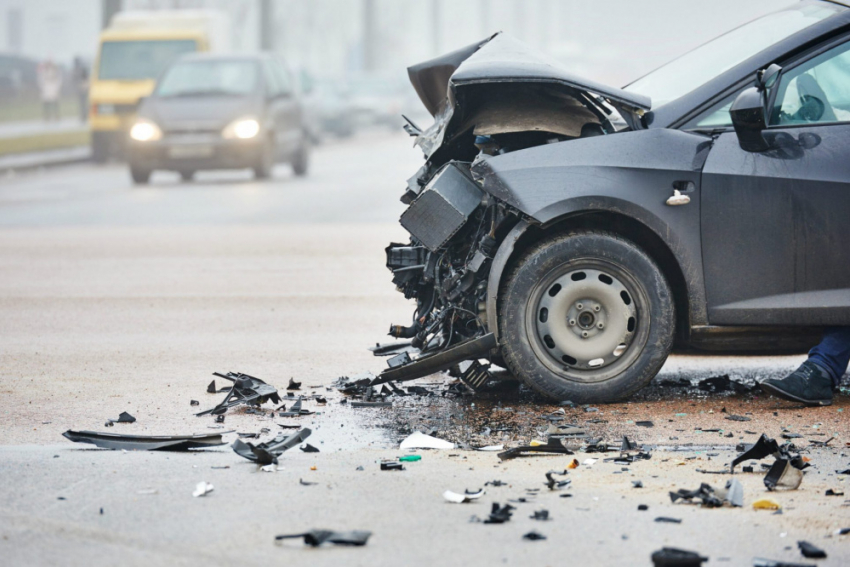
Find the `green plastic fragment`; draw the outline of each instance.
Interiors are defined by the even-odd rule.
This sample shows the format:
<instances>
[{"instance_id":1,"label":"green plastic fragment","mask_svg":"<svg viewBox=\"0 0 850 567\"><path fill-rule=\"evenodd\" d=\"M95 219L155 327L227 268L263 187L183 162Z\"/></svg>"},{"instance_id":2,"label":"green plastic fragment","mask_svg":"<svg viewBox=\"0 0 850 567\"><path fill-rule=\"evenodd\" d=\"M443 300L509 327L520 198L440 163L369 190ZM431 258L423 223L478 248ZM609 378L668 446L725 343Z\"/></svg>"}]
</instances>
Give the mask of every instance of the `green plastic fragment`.
<instances>
[{"instance_id":1,"label":"green plastic fragment","mask_svg":"<svg viewBox=\"0 0 850 567\"><path fill-rule=\"evenodd\" d=\"M403 462L411 462L420 461L422 457L419 455L407 455L399 458L398 461Z\"/></svg>"},{"instance_id":2,"label":"green plastic fragment","mask_svg":"<svg viewBox=\"0 0 850 567\"><path fill-rule=\"evenodd\" d=\"M675 416L680 417L687 416L687 413L676 413Z\"/></svg>"}]
</instances>

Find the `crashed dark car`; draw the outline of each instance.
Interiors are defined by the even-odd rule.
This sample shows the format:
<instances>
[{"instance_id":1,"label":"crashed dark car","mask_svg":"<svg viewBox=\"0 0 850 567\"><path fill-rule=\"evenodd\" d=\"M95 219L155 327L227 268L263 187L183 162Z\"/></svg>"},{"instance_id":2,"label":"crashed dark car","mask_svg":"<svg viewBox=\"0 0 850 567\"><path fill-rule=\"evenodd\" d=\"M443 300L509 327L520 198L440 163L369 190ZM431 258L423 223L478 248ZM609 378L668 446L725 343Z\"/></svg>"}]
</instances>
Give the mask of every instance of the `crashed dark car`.
<instances>
[{"instance_id":1,"label":"crashed dark car","mask_svg":"<svg viewBox=\"0 0 850 567\"><path fill-rule=\"evenodd\" d=\"M503 33L409 69L410 80L435 122L427 130L410 123L405 127L425 154L426 163L409 181L401 200L409 205L399 221L412 237L385 249L397 290L417 302L411 325L392 325L390 335L406 341L375 353L396 355L376 382L411 379L454 367L475 387L487 379L483 358L506 368L536 391L553 399L586 402L624 399L653 380L672 350L754 353L798 352L814 344L825 326L850 324L850 10L846 3L807 0L764 16L719 37L621 89L579 78L560 64Z\"/></svg>"}]
</instances>

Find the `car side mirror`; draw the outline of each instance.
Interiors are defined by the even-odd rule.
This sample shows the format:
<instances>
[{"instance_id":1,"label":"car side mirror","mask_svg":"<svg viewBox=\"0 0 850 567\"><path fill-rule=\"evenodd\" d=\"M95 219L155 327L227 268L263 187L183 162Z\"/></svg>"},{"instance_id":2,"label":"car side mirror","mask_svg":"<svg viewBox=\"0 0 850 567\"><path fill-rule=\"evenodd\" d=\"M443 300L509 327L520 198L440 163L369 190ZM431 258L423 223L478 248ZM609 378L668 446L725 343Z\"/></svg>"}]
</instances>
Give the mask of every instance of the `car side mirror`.
<instances>
[{"instance_id":1,"label":"car side mirror","mask_svg":"<svg viewBox=\"0 0 850 567\"><path fill-rule=\"evenodd\" d=\"M766 150L770 147L762 134L767 126L765 104L766 100L765 91L760 90L756 87L750 87L739 94L730 109L730 114L741 148L749 152L761 152Z\"/></svg>"}]
</instances>

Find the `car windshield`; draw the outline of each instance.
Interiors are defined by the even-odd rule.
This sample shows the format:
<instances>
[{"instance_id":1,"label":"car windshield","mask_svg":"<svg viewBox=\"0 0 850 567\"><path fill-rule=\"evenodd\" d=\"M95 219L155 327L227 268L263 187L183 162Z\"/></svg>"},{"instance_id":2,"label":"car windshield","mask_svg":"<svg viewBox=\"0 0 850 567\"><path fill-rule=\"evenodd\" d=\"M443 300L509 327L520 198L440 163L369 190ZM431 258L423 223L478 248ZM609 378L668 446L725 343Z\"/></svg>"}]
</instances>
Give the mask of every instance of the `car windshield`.
<instances>
[{"instance_id":1,"label":"car windshield","mask_svg":"<svg viewBox=\"0 0 850 567\"><path fill-rule=\"evenodd\" d=\"M102 44L97 78L105 80L144 80L157 78L164 69L175 59L184 53L197 51L197 43L193 40L153 40L149 41L107 41Z\"/></svg>"},{"instance_id":2,"label":"car windshield","mask_svg":"<svg viewBox=\"0 0 850 567\"><path fill-rule=\"evenodd\" d=\"M626 87L626 90L650 96L653 108L657 108L694 90L720 74L795 33L846 9L842 6L819 2L803 2L761 17L718 37L639 79Z\"/></svg>"},{"instance_id":3,"label":"car windshield","mask_svg":"<svg viewBox=\"0 0 850 567\"><path fill-rule=\"evenodd\" d=\"M180 62L169 69L161 81L155 93L159 96L165 97L221 95L230 96L243 96L256 91L259 71L256 61L240 60L199 60Z\"/></svg>"}]
</instances>

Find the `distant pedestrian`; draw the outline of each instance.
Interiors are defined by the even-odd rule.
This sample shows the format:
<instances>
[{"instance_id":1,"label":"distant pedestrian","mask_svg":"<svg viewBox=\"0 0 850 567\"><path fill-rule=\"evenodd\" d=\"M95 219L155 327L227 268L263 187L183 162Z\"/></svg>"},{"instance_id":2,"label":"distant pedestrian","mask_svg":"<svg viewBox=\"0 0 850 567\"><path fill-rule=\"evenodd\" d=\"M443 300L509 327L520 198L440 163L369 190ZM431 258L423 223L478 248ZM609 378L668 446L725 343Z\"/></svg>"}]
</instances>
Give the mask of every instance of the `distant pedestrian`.
<instances>
[{"instance_id":1,"label":"distant pedestrian","mask_svg":"<svg viewBox=\"0 0 850 567\"><path fill-rule=\"evenodd\" d=\"M72 74L73 85L78 99L79 117L81 122L86 123L88 116L88 100L89 78L89 72L87 66L80 57L75 57L73 65Z\"/></svg>"},{"instance_id":2,"label":"distant pedestrian","mask_svg":"<svg viewBox=\"0 0 850 567\"><path fill-rule=\"evenodd\" d=\"M56 120L60 119L59 101L61 92L62 80L60 69L52 60L47 60L40 64L38 68L38 82L43 108L43 116L45 121Z\"/></svg>"}]
</instances>

